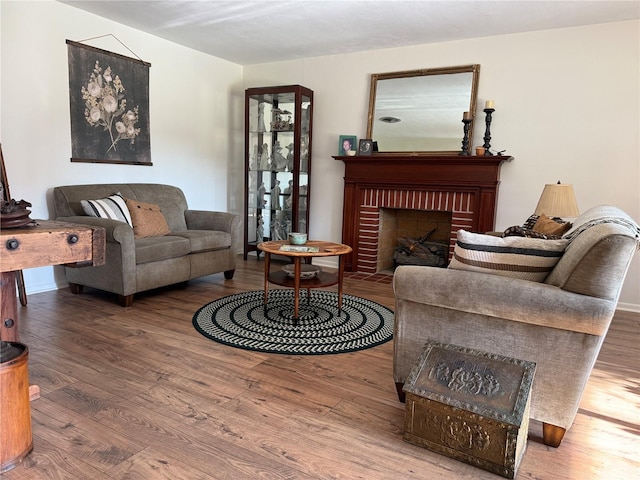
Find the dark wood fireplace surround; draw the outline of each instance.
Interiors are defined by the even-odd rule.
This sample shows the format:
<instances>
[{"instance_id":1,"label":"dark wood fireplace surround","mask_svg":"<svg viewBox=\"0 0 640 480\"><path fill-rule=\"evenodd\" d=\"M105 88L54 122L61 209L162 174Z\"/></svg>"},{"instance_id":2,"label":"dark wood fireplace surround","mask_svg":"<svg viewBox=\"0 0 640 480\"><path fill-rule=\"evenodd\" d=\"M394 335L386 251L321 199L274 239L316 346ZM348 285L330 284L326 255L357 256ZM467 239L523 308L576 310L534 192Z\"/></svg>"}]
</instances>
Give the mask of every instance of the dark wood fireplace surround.
<instances>
[{"instance_id":1,"label":"dark wood fireplace surround","mask_svg":"<svg viewBox=\"0 0 640 480\"><path fill-rule=\"evenodd\" d=\"M353 252L346 257L345 271L360 271L374 269L358 256L366 257L364 240L360 238L363 225L367 225L367 215L381 207L410 208L415 199L397 206L392 198L448 198L463 199L464 207L454 208L439 201L428 207L420 204L419 209L450 210L460 210L461 225L474 232L484 232L494 230L500 170L502 163L514 159L509 156L406 155L398 155L377 153L371 156L336 156L332 158L345 163L342 243L352 246ZM452 252L457 227L454 224L450 248Z\"/></svg>"}]
</instances>

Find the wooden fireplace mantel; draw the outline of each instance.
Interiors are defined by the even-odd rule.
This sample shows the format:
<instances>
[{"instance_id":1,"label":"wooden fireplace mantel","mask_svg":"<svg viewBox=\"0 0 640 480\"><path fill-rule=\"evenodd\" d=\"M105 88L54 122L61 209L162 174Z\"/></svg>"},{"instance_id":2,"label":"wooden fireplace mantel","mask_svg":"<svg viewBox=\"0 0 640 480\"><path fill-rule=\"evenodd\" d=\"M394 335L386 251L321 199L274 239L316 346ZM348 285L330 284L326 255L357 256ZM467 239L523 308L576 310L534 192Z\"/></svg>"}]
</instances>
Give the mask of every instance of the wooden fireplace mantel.
<instances>
[{"instance_id":1,"label":"wooden fireplace mantel","mask_svg":"<svg viewBox=\"0 0 640 480\"><path fill-rule=\"evenodd\" d=\"M370 156L336 156L332 158L345 163L343 223L342 242L353 247L354 251L346 261L346 271L355 271L359 236L360 216L363 205L363 191L372 189L426 192L448 192L469 194L474 203L471 228L475 232L489 231L495 229L495 217L501 164L513 160L512 156L469 156L447 155L399 155L378 153Z\"/></svg>"},{"instance_id":2,"label":"wooden fireplace mantel","mask_svg":"<svg viewBox=\"0 0 640 480\"><path fill-rule=\"evenodd\" d=\"M345 182L352 183L377 183L403 185L425 184L430 185L489 185L498 186L500 167L503 162L513 160L512 156L466 156L444 155L403 155L375 154L370 156L334 156L333 158L345 163Z\"/></svg>"}]
</instances>

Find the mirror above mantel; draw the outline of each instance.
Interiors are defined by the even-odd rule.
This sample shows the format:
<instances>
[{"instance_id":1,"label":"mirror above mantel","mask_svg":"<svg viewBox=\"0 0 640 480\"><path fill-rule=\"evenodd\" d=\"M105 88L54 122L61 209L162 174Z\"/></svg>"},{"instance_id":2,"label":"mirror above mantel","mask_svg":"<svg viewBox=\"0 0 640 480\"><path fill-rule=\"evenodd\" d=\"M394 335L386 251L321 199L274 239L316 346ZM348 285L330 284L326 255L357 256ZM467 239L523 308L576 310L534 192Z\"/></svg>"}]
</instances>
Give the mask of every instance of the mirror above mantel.
<instances>
[{"instance_id":1,"label":"mirror above mantel","mask_svg":"<svg viewBox=\"0 0 640 480\"><path fill-rule=\"evenodd\" d=\"M479 64L373 74L371 76L370 97L367 132L367 137L377 143L379 153L407 155L456 155L460 152L463 135L463 125L462 120L464 112L470 112L475 119L476 101L480 68ZM473 122L469 128L470 141L469 145L473 147Z\"/></svg>"}]
</instances>

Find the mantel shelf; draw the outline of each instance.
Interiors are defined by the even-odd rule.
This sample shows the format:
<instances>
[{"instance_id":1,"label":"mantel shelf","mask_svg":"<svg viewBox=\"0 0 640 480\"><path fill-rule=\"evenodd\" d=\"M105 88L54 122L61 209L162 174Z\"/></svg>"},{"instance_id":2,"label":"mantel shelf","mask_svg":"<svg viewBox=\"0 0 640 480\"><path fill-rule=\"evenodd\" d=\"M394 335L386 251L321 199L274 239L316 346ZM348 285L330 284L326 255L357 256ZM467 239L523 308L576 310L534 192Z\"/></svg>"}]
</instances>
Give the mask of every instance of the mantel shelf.
<instances>
[{"instance_id":1,"label":"mantel shelf","mask_svg":"<svg viewBox=\"0 0 640 480\"><path fill-rule=\"evenodd\" d=\"M467 185L471 184L485 187L490 185L496 188L499 181L500 166L505 162L511 161L514 157L506 156L468 156L446 155L409 155L376 154L369 156L335 156L334 159L344 162L345 166L345 183L409 185Z\"/></svg>"},{"instance_id":2,"label":"mantel shelf","mask_svg":"<svg viewBox=\"0 0 640 480\"><path fill-rule=\"evenodd\" d=\"M378 153L373 155L339 156L333 156L334 159L348 163L352 163L379 164L383 164L388 162L410 164L430 164L434 165L438 164L459 165L499 165L506 161L510 161L514 158L510 156L473 156L451 155L429 155L407 154L392 154Z\"/></svg>"}]
</instances>

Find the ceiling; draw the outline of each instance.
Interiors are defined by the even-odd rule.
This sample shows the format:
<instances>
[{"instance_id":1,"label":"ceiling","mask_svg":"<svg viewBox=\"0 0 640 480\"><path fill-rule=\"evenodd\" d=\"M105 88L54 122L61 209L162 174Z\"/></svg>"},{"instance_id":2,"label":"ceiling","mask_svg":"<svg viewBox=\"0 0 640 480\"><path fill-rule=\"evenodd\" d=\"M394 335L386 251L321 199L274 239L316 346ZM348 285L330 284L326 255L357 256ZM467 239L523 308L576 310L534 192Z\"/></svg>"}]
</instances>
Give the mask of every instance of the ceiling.
<instances>
[{"instance_id":1,"label":"ceiling","mask_svg":"<svg viewBox=\"0 0 640 480\"><path fill-rule=\"evenodd\" d=\"M94 0L57 0L63 3L171 41L241 65L248 65L319 56L458 40L462 39L628 20L640 18L640 0L615 1L611 0L586 1L582 0L339 0L133 0L126 1Z\"/></svg>"}]
</instances>

